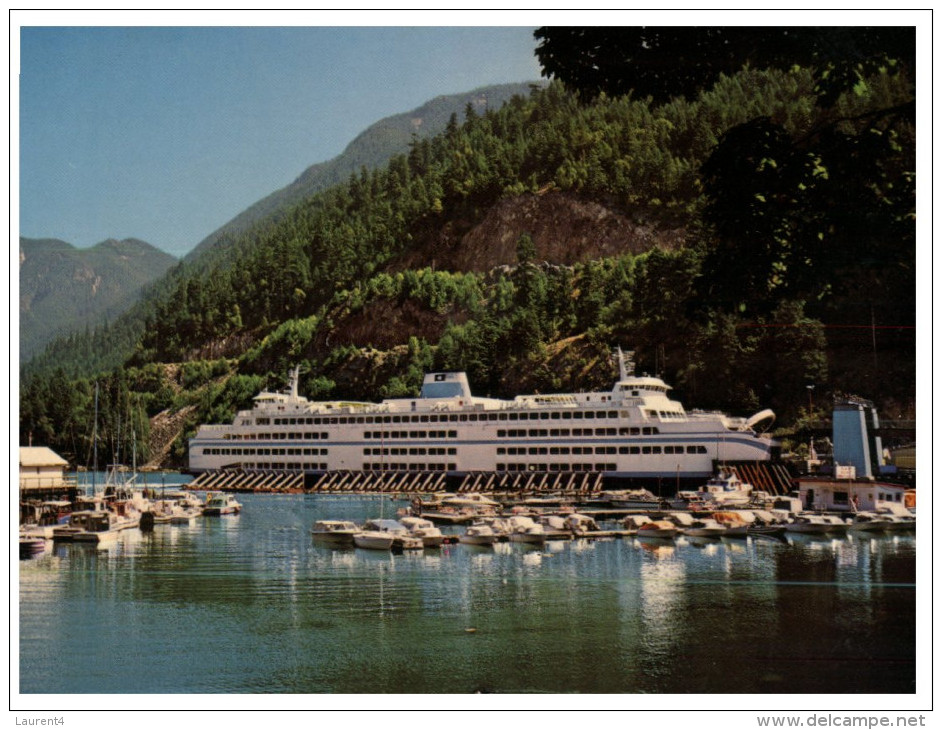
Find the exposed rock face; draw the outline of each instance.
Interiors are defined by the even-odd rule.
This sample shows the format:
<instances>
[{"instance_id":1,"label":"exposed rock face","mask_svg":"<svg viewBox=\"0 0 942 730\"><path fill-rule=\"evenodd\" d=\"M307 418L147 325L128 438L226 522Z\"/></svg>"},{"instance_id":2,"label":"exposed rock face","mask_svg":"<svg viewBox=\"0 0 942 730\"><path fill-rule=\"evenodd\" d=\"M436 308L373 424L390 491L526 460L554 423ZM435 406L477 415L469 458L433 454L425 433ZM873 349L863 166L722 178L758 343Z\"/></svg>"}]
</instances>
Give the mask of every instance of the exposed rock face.
<instances>
[{"instance_id":1,"label":"exposed rock face","mask_svg":"<svg viewBox=\"0 0 942 730\"><path fill-rule=\"evenodd\" d=\"M683 229L661 230L647 224L640 224L595 202L583 201L570 194L559 192L548 192L544 194L529 194L502 200L489 211L481 222L465 231L458 231L449 225L442 229L433 243L410 252L395 264L397 270L427 266L443 270L462 271L487 271L497 266L517 264L517 243L522 234L530 234L536 249L536 259L566 265L597 258L610 257L628 253L641 253L655 246L673 249L683 244L686 233Z\"/></svg>"}]
</instances>

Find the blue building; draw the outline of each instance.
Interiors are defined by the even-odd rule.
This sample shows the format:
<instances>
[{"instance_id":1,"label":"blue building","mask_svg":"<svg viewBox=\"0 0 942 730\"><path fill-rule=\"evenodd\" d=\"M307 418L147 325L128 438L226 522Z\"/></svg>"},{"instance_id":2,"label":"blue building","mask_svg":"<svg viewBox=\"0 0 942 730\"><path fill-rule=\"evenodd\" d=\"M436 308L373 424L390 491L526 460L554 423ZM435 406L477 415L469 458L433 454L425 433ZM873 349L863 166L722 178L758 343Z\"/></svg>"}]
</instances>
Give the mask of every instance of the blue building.
<instances>
[{"instance_id":1,"label":"blue building","mask_svg":"<svg viewBox=\"0 0 942 730\"><path fill-rule=\"evenodd\" d=\"M880 474L881 468L885 465L881 438L879 434L879 420L874 406L871 402L861 399L851 398L836 403L833 412L832 439L834 465L854 466L857 478L872 478Z\"/></svg>"}]
</instances>

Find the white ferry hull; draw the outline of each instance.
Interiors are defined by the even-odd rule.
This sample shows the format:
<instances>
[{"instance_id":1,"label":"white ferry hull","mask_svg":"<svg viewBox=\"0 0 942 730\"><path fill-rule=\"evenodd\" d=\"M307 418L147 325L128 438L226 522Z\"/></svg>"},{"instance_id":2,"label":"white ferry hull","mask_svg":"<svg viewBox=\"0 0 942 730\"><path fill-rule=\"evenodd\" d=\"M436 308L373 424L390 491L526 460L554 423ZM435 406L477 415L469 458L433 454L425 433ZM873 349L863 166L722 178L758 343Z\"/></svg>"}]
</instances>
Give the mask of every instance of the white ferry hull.
<instances>
[{"instance_id":1,"label":"white ferry hull","mask_svg":"<svg viewBox=\"0 0 942 730\"><path fill-rule=\"evenodd\" d=\"M229 468L315 473L334 471L434 472L461 475L476 471L518 473L587 473L641 481L703 479L713 475L715 462L768 461L777 444L750 431L743 419L731 419L722 414L687 414L679 403L666 398L668 387L659 378L624 376L610 392L520 396L512 401L473 397L463 373L429 373L419 398L386 400L381 403L312 402L298 395L295 371L289 393L260 393L253 409L239 412L231 425L204 425L190 442L189 469L193 474Z\"/></svg>"}]
</instances>

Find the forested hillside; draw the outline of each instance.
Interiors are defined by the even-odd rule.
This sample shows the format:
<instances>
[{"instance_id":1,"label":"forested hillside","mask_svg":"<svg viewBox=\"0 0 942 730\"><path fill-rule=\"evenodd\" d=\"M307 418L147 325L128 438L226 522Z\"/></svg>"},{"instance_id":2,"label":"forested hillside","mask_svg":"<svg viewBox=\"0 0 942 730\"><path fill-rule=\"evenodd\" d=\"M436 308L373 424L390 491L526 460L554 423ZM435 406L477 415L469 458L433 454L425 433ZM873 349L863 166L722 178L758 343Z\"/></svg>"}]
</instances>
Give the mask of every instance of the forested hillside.
<instances>
[{"instance_id":1,"label":"forested hillside","mask_svg":"<svg viewBox=\"0 0 942 730\"><path fill-rule=\"evenodd\" d=\"M263 385L279 388L289 367L302 365L301 391L310 397L368 399L416 393L425 369L467 369L474 391L495 396L610 386L614 373L608 354L615 344L637 349L640 369L660 372L689 407L721 407L738 413L771 406L788 427L809 418L806 385L815 385L819 409L834 392L853 392L908 414L915 408L914 128L902 109L915 97L911 76L870 67L863 81L823 105L815 66L722 72L694 93L660 100L602 93L589 99L557 82L502 106L453 117L439 136L415 140L407 153L304 200L277 218L260 221L230 242L228 257L212 265L181 265L127 318L88 339L62 343L28 369L21 393L21 438L51 445L81 461L81 423L89 423L93 380L101 380L126 423L189 409L169 459L185 464L185 436L200 422L229 420ZM101 351L117 356L124 364L103 377ZM52 353L71 353L69 371ZM112 422L114 444L126 438Z\"/></svg>"},{"instance_id":2,"label":"forested hillside","mask_svg":"<svg viewBox=\"0 0 942 730\"><path fill-rule=\"evenodd\" d=\"M116 317L141 295L145 286L161 277L177 260L147 243L133 239L104 241L89 249L80 249L60 240L19 238L19 263L20 302L19 307L20 362L26 362L54 338L102 325L105 321Z\"/></svg>"},{"instance_id":3,"label":"forested hillside","mask_svg":"<svg viewBox=\"0 0 942 730\"><path fill-rule=\"evenodd\" d=\"M203 255L210 249L228 243L256 221L274 217L305 199L329 187L345 182L350 174L365 169L371 170L384 166L393 155L406 153L412 140L431 137L443 131L451 114L469 107L480 113L492 107L498 108L515 95L527 94L531 84L520 83L491 86L477 89L467 93L437 97L416 109L380 120L359 134L340 155L328 161L311 165L292 183L257 202L199 243L187 257L190 261Z\"/></svg>"}]
</instances>

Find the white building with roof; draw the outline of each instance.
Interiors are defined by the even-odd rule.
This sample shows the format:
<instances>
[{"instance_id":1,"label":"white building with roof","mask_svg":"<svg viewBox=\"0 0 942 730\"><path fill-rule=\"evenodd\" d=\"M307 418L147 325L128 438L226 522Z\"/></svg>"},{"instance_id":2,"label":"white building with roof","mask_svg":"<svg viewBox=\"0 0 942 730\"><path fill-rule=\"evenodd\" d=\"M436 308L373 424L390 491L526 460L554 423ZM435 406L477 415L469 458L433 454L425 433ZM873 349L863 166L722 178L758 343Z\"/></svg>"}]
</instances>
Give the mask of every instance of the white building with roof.
<instances>
[{"instance_id":1,"label":"white building with roof","mask_svg":"<svg viewBox=\"0 0 942 730\"><path fill-rule=\"evenodd\" d=\"M75 485L69 480L65 478L65 470L69 463L48 447L20 447L19 451L20 481L20 492L27 492L31 490L44 490L66 488Z\"/></svg>"}]
</instances>

